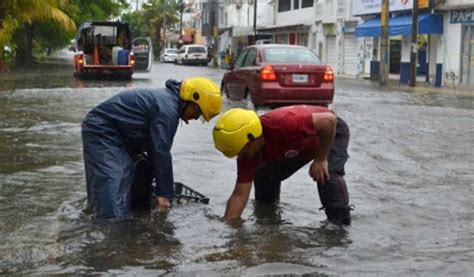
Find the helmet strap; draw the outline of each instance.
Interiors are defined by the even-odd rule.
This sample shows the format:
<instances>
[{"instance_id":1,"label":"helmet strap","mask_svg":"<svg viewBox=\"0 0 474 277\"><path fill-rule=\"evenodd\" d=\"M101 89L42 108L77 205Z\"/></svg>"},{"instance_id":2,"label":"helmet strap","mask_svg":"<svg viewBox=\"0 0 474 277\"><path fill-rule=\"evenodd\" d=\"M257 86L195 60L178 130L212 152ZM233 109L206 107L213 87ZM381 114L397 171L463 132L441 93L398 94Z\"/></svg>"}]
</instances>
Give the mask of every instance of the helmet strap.
<instances>
[{"instance_id":1,"label":"helmet strap","mask_svg":"<svg viewBox=\"0 0 474 277\"><path fill-rule=\"evenodd\" d=\"M190 104L191 103L187 101L183 101L182 105L181 106L181 119L183 116L185 111Z\"/></svg>"}]
</instances>

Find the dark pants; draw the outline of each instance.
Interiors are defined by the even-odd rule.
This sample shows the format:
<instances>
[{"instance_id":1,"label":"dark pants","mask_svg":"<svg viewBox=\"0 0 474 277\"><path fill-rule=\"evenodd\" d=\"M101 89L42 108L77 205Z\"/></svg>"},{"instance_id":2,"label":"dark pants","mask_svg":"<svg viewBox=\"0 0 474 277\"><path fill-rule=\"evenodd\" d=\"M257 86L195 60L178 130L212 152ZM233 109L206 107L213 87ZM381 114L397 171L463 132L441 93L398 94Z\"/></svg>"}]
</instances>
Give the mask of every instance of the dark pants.
<instances>
[{"instance_id":1,"label":"dark pants","mask_svg":"<svg viewBox=\"0 0 474 277\"><path fill-rule=\"evenodd\" d=\"M83 125L82 135L87 187L88 206L95 212L97 218L109 218L124 219L131 218L131 210L149 208L151 193L151 185L153 177L151 169L147 162L136 160L137 155L132 155L113 126L110 125L107 121L100 118L94 118L95 125L91 127L86 121Z\"/></svg>"},{"instance_id":2,"label":"dark pants","mask_svg":"<svg viewBox=\"0 0 474 277\"><path fill-rule=\"evenodd\" d=\"M328 168L330 176L330 180L323 185L318 184L318 193L322 204L328 217L328 220L338 224L350 225L350 217L349 198L346 184L344 178L345 173L344 166L349 157L347 152L349 140L349 130L347 125L342 119L338 118L335 137L328 160ZM255 197L257 201L273 203L279 200L281 182L289 177L305 165L314 159L293 159L269 163L261 165L258 169L254 181L255 193Z\"/></svg>"}]
</instances>

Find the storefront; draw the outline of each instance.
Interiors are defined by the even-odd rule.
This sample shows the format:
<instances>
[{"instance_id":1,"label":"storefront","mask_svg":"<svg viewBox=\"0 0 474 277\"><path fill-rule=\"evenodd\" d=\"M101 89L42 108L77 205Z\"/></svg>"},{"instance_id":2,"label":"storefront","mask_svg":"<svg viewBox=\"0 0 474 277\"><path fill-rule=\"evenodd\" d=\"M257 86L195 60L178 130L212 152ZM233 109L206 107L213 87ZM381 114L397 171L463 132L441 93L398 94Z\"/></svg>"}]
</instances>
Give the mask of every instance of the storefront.
<instances>
[{"instance_id":1,"label":"storefront","mask_svg":"<svg viewBox=\"0 0 474 277\"><path fill-rule=\"evenodd\" d=\"M442 60L441 58L443 74L440 81L446 86L454 87L460 85L472 86L474 83L474 3L465 5L458 1L458 4L441 6L436 9L436 13L444 12L444 25L445 31L442 39L438 39L439 51L442 56Z\"/></svg>"},{"instance_id":2,"label":"storefront","mask_svg":"<svg viewBox=\"0 0 474 277\"><path fill-rule=\"evenodd\" d=\"M460 25L461 31L461 40L460 63L460 83L468 85L474 85L474 8L471 9L457 10L450 11L450 24Z\"/></svg>"},{"instance_id":3,"label":"storefront","mask_svg":"<svg viewBox=\"0 0 474 277\"><path fill-rule=\"evenodd\" d=\"M295 45L308 46L308 37L310 30L310 26L303 24L294 24L296 25L278 26L263 28L259 29L257 33L269 34L273 34L273 43Z\"/></svg>"},{"instance_id":4,"label":"storefront","mask_svg":"<svg viewBox=\"0 0 474 277\"><path fill-rule=\"evenodd\" d=\"M438 44L439 38L443 33L443 14L431 13L429 0L418 0L419 9L418 20L418 42L417 49L418 53L417 70L417 75L424 75L427 81L437 86L441 85L440 79L443 74L439 56L443 56L438 52ZM411 46L412 20L411 9L413 6L413 0L406 1L394 1L390 2L390 10L391 14L389 18L388 27L390 54L389 64L390 72L399 75L401 83L409 83L409 75ZM381 27L380 16L381 6L380 1L372 0L355 0L353 13L364 17L365 21L357 27L355 34L359 37L371 37L378 38L381 34ZM370 65L378 68L379 57L375 56ZM378 74L376 70L370 69L371 73ZM375 49L380 47L374 45Z\"/></svg>"}]
</instances>

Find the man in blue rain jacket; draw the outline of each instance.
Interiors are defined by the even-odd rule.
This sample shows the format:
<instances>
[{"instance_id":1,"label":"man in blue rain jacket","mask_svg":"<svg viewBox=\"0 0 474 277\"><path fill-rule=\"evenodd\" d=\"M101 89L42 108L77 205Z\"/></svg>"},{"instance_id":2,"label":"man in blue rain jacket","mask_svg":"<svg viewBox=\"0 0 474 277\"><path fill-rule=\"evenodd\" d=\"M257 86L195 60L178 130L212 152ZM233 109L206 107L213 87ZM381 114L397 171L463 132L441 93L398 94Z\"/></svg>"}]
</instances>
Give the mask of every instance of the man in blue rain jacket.
<instances>
[{"instance_id":1,"label":"man in blue rain jacket","mask_svg":"<svg viewBox=\"0 0 474 277\"><path fill-rule=\"evenodd\" d=\"M202 77L195 77L179 82L172 80L166 81L166 88L158 89L139 89L127 90L112 97L99 105L88 113L82 124L82 134L87 187L88 205L95 213L97 218L110 218L125 219L131 217L133 191L139 191L143 194L146 188L136 188L147 185L137 179L143 179L147 171L142 167L143 163L138 160L144 152L150 162L149 166L156 183L155 190L157 205L160 209L166 209L170 207L170 199L173 195L173 176L172 157L170 151L180 118L186 123L192 119L197 119L202 115L207 122L221 111L222 102L219 88L213 80Z\"/></svg>"}]
</instances>

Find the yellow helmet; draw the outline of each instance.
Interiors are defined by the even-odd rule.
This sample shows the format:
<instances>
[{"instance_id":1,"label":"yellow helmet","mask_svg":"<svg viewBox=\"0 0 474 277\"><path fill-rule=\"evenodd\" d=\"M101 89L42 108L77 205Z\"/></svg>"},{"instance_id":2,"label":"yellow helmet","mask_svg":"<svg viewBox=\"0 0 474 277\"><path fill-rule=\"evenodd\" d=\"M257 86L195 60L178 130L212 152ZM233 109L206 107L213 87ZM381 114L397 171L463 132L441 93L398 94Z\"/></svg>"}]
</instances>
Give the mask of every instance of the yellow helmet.
<instances>
[{"instance_id":1,"label":"yellow helmet","mask_svg":"<svg viewBox=\"0 0 474 277\"><path fill-rule=\"evenodd\" d=\"M215 82L207 78L203 77L196 77L192 78L186 79L182 82L179 95L181 100L186 101L190 101L196 103L199 107L205 120L208 121L215 116L220 113L222 104L222 100L219 87Z\"/></svg>"},{"instance_id":2,"label":"yellow helmet","mask_svg":"<svg viewBox=\"0 0 474 277\"><path fill-rule=\"evenodd\" d=\"M239 154L246 144L254 138L259 138L262 134L262 126L259 118L256 112L239 108L234 108L224 113L217 121L213 130L213 136L215 147L227 157L231 158Z\"/></svg>"}]
</instances>

